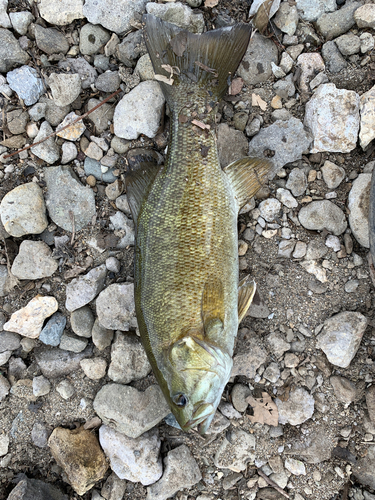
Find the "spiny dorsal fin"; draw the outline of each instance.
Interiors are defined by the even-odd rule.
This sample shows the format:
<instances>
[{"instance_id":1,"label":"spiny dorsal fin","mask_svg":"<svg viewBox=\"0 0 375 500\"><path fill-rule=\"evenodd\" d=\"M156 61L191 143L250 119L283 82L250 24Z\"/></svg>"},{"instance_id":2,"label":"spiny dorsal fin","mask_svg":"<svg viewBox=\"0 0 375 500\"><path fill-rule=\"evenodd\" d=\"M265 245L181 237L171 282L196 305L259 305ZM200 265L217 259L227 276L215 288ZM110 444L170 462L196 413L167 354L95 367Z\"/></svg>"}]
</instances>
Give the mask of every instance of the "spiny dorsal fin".
<instances>
[{"instance_id":1,"label":"spiny dorsal fin","mask_svg":"<svg viewBox=\"0 0 375 500\"><path fill-rule=\"evenodd\" d=\"M256 291L256 284L250 276L246 276L243 280L241 280L239 284L238 295L238 323L240 323L244 317L246 313L252 302L254 295Z\"/></svg>"},{"instance_id":2,"label":"spiny dorsal fin","mask_svg":"<svg viewBox=\"0 0 375 500\"><path fill-rule=\"evenodd\" d=\"M147 197L152 184L156 176L160 169L161 158L154 150L138 149L134 149L129 152L127 158L127 166L125 175L126 191L130 208L135 225L142 205L144 201Z\"/></svg>"},{"instance_id":3,"label":"spiny dorsal fin","mask_svg":"<svg viewBox=\"0 0 375 500\"><path fill-rule=\"evenodd\" d=\"M273 178L273 177L279 169L279 167L274 165L271 161L263 159L250 157L245 157L232 163L223 169L230 181L239 209L245 205L267 181Z\"/></svg>"},{"instance_id":4,"label":"spiny dorsal fin","mask_svg":"<svg viewBox=\"0 0 375 500\"><path fill-rule=\"evenodd\" d=\"M171 108L174 108L174 103L177 98L179 83L195 84L199 87L204 88L211 93L212 101L217 101L222 99L228 87L228 81L236 70L245 52L249 42L251 31L251 26L246 24L240 24L207 32L199 35L183 30L152 15L147 14L142 17L146 24L145 41L156 74L164 76L169 79L171 75L170 68L174 69L173 80L170 84L160 81L162 89ZM180 91L186 93L186 89Z\"/></svg>"}]
</instances>

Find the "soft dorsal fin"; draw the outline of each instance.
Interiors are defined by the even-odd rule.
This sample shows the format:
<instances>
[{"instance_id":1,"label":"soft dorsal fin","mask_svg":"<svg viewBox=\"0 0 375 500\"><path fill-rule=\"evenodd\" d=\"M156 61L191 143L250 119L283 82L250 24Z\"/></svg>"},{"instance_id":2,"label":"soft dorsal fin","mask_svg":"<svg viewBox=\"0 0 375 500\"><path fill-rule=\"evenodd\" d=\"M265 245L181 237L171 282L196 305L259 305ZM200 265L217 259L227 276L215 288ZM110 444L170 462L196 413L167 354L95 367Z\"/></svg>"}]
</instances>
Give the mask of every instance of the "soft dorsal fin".
<instances>
[{"instance_id":1,"label":"soft dorsal fin","mask_svg":"<svg viewBox=\"0 0 375 500\"><path fill-rule=\"evenodd\" d=\"M127 156L127 166L125 175L126 191L130 208L135 225L142 205L144 201L147 197L152 184L156 176L160 169L160 156L154 150L138 149L132 149Z\"/></svg>"},{"instance_id":2,"label":"soft dorsal fin","mask_svg":"<svg viewBox=\"0 0 375 500\"><path fill-rule=\"evenodd\" d=\"M256 289L256 284L250 276L246 276L243 280L241 280L239 284L238 295L238 323L240 323L244 317L246 313L252 302Z\"/></svg>"},{"instance_id":3,"label":"soft dorsal fin","mask_svg":"<svg viewBox=\"0 0 375 500\"><path fill-rule=\"evenodd\" d=\"M204 287L202 299L202 316L203 322L205 329L212 320L217 319L224 323L224 294L223 285L220 279L215 277L210 277L206 283Z\"/></svg>"},{"instance_id":4,"label":"soft dorsal fin","mask_svg":"<svg viewBox=\"0 0 375 500\"><path fill-rule=\"evenodd\" d=\"M245 157L232 163L223 169L230 181L239 209L245 205L268 180L272 179L275 174L279 170L279 166L275 166L271 161L263 159L251 157Z\"/></svg>"}]
</instances>

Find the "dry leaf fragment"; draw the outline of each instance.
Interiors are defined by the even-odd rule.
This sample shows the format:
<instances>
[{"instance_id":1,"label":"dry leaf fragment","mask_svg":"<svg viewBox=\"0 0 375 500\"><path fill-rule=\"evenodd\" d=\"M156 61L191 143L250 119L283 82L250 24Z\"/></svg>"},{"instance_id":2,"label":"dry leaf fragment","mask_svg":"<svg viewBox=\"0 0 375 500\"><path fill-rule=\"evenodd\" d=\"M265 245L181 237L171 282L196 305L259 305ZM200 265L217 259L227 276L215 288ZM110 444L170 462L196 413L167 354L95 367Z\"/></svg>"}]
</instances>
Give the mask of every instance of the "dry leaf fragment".
<instances>
[{"instance_id":1,"label":"dry leaf fragment","mask_svg":"<svg viewBox=\"0 0 375 500\"><path fill-rule=\"evenodd\" d=\"M268 393L264 392L262 394L262 398L258 398L256 399L251 396L247 397L246 401L253 409L254 415L252 416L249 415L249 418L252 423L258 423L276 426L278 425L278 410L276 405L271 398Z\"/></svg>"},{"instance_id":2,"label":"dry leaf fragment","mask_svg":"<svg viewBox=\"0 0 375 500\"><path fill-rule=\"evenodd\" d=\"M229 95L236 95L240 93L242 89L244 82L244 80L240 77L233 79L229 88Z\"/></svg>"},{"instance_id":3,"label":"dry leaf fragment","mask_svg":"<svg viewBox=\"0 0 375 500\"><path fill-rule=\"evenodd\" d=\"M204 130L206 129L208 130L210 129L210 125L204 123L198 120L194 119L191 123L194 125L195 125Z\"/></svg>"},{"instance_id":4,"label":"dry leaf fragment","mask_svg":"<svg viewBox=\"0 0 375 500\"><path fill-rule=\"evenodd\" d=\"M258 95L256 94L252 94L252 106L256 106L260 107L262 111L265 111L267 107L267 103Z\"/></svg>"},{"instance_id":5,"label":"dry leaf fragment","mask_svg":"<svg viewBox=\"0 0 375 500\"><path fill-rule=\"evenodd\" d=\"M167 77L163 75L157 74L155 74L154 79L163 82L169 85L173 85L174 81L174 79L170 77Z\"/></svg>"},{"instance_id":6,"label":"dry leaf fragment","mask_svg":"<svg viewBox=\"0 0 375 500\"><path fill-rule=\"evenodd\" d=\"M212 8L218 5L219 1L220 0L205 0L205 2L204 6L210 8Z\"/></svg>"}]
</instances>

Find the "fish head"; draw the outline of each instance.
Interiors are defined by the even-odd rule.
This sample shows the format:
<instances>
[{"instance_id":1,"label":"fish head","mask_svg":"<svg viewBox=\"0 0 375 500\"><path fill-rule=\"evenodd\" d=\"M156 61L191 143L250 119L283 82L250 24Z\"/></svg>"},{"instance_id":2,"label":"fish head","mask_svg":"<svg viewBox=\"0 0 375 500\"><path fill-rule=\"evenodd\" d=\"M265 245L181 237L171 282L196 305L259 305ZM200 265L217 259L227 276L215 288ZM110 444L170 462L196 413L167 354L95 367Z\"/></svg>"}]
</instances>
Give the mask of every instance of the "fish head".
<instances>
[{"instance_id":1,"label":"fish head","mask_svg":"<svg viewBox=\"0 0 375 500\"><path fill-rule=\"evenodd\" d=\"M169 351L170 376L168 386L168 393L167 397L172 411L180 426L185 431L197 426L201 435L206 432L214 416L225 386L229 379L232 367L232 360L230 355L217 346L193 336L186 336L173 344Z\"/></svg>"}]
</instances>

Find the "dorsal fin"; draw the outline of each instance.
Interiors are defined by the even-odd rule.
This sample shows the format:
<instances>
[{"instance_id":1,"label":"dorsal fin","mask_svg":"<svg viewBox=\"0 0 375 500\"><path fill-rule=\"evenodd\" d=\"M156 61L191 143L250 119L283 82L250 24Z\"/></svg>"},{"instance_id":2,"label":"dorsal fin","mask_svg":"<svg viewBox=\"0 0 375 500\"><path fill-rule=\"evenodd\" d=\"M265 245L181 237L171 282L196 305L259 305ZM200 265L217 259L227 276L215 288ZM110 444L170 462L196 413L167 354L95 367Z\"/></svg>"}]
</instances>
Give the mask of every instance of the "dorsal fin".
<instances>
[{"instance_id":1,"label":"dorsal fin","mask_svg":"<svg viewBox=\"0 0 375 500\"><path fill-rule=\"evenodd\" d=\"M252 302L254 295L256 291L256 284L250 276L246 276L243 280L240 281L238 291L238 323L240 323L244 317L246 313Z\"/></svg>"},{"instance_id":2,"label":"dorsal fin","mask_svg":"<svg viewBox=\"0 0 375 500\"><path fill-rule=\"evenodd\" d=\"M238 209L242 208L268 180L272 179L275 174L279 170L279 166L274 165L271 161L263 159L250 157L245 157L232 163L223 169L229 179L236 199L238 204Z\"/></svg>"},{"instance_id":3,"label":"dorsal fin","mask_svg":"<svg viewBox=\"0 0 375 500\"><path fill-rule=\"evenodd\" d=\"M125 176L126 191L130 208L135 225L136 225L139 212L144 201L147 197L152 184L156 176L160 169L161 157L155 151L138 148L140 149L134 149L129 152L127 158L127 166Z\"/></svg>"}]
</instances>

